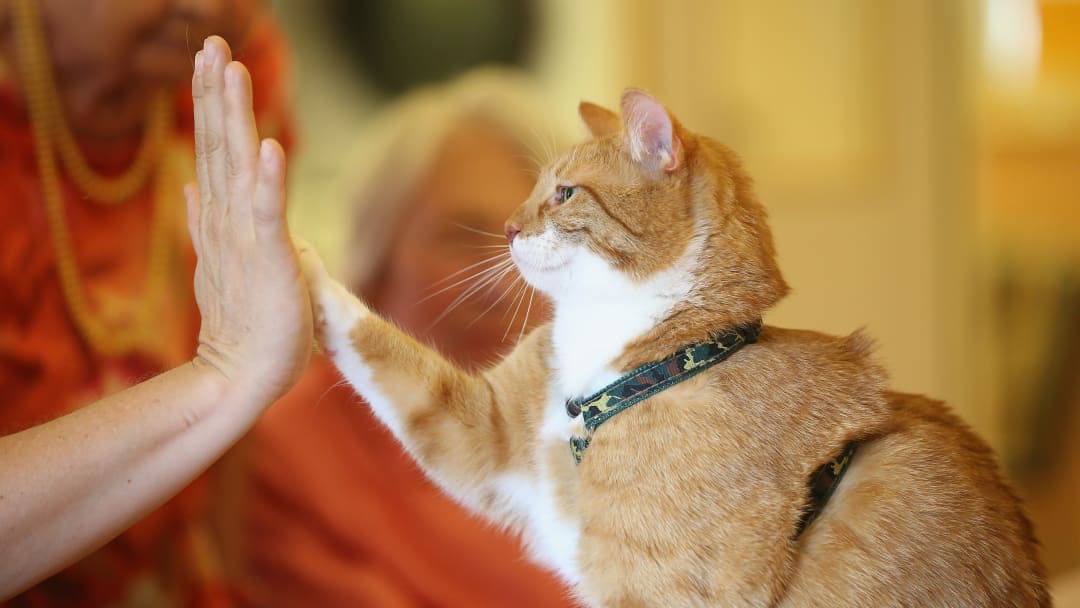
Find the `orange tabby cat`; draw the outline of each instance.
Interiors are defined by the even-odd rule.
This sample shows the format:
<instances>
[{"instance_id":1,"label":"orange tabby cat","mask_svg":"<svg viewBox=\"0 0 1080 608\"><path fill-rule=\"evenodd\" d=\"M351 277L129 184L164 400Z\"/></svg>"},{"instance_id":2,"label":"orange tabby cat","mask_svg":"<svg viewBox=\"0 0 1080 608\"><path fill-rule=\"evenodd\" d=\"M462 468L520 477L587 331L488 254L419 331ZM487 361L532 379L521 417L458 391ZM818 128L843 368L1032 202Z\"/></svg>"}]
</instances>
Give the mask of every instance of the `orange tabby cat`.
<instances>
[{"instance_id":1,"label":"orange tabby cat","mask_svg":"<svg viewBox=\"0 0 1080 608\"><path fill-rule=\"evenodd\" d=\"M1003 480L989 448L939 401L886 390L886 373L873 361L871 341L859 333L844 337L754 325L788 291L778 269L766 217L736 156L721 144L683 128L656 100L641 91L629 90L622 97L622 116L584 102L579 111L592 136L544 169L532 194L505 225L511 254L523 277L554 301L554 320L527 335L503 361L480 374L467 373L383 321L326 274L311 247L301 246L301 256L321 326L321 340L341 371L433 479L458 500L497 523L520 530L530 557L558 572L584 603L599 606L1044 606L1050 604L1031 526ZM630 371L633 386L642 372L686 376L592 427L579 411L608 413L612 394L606 387ZM735 327L745 331L712 351L722 359L706 368L697 354ZM641 368L676 355L675 365Z\"/></svg>"}]
</instances>

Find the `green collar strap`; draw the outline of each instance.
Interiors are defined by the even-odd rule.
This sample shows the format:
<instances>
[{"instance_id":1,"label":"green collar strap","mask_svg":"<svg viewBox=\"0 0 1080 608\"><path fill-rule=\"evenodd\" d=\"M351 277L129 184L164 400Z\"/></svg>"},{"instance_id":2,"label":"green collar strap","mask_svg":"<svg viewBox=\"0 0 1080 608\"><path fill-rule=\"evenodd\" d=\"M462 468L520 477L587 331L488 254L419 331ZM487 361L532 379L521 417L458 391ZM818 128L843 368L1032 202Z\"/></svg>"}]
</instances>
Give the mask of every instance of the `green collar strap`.
<instances>
[{"instance_id":1,"label":"green collar strap","mask_svg":"<svg viewBox=\"0 0 1080 608\"><path fill-rule=\"evenodd\" d=\"M587 437L570 437L570 447L576 463L580 463L592 435L597 428L612 417L655 394L683 381L728 358L746 344L756 342L763 326L758 322L730 329L713 339L688 346L665 359L647 364L623 376L589 397L567 401L566 407L567 413L572 419L583 414Z\"/></svg>"}]
</instances>

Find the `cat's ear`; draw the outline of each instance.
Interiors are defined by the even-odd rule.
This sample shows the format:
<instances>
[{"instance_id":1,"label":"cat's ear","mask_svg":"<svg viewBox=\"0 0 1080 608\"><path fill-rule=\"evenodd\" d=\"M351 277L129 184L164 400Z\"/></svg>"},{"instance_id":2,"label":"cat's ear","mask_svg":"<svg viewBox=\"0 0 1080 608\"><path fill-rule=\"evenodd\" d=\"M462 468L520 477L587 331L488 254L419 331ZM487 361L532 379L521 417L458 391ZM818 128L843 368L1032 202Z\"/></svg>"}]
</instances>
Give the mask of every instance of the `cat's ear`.
<instances>
[{"instance_id":1,"label":"cat's ear","mask_svg":"<svg viewBox=\"0 0 1080 608\"><path fill-rule=\"evenodd\" d=\"M669 172L679 167L683 160L682 146L676 131L674 121L661 103L647 93L637 89L627 89L622 96L621 107L625 132L632 156L636 161Z\"/></svg>"},{"instance_id":2,"label":"cat's ear","mask_svg":"<svg viewBox=\"0 0 1080 608\"><path fill-rule=\"evenodd\" d=\"M620 122L617 114L603 107L587 101L580 102L578 110L580 118L592 137L596 138L613 133L618 132L620 128Z\"/></svg>"}]
</instances>

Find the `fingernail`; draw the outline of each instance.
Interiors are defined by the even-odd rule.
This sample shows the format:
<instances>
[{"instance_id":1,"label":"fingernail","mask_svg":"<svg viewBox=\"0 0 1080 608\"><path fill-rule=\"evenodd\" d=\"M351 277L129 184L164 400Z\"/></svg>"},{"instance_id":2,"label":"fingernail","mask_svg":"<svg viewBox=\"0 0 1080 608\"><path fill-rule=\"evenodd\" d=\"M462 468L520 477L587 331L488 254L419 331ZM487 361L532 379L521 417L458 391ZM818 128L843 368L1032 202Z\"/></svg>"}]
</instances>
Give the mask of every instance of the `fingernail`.
<instances>
[{"instance_id":1,"label":"fingernail","mask_svg":"<svg viewBox=\"0 0 1080 608\"><path fill-rule=\"evenodd\" d=\"M270 162L272 154L269 141L265 139L260 142L260 158L261 162L265 164Z\"/></svg>"},{"instance_id":2,"label":"fingernail","mask_svg":"<svg viewBox=\"0 0 1080 608\"><path fill-rule=\"evenodd\" d=\"M211 38L208 37L204 42L204 50L207 56L207 68L212 69L215 67L218 60L219 53L216 44L211 43Z\"/></svg>"},{"instance_id":3,"label":"fingernail","mask_svg":"<svg viewBox=\"0 0 1080 608\"><path fill-rule=\"evenodd\" d=\"M196 53L194 63L196 72L202 72L204 65L204 55L202 50L200 50Z\"/></svg>"}]
</instances>

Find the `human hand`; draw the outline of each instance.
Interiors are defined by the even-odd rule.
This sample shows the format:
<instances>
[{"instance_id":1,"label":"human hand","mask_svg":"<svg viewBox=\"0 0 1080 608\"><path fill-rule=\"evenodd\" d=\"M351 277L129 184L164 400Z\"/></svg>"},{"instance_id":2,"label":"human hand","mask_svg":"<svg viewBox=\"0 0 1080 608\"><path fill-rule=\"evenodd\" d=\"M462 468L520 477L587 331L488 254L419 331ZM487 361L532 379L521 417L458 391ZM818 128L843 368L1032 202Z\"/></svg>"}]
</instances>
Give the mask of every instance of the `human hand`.
<instances>
[{"instance_id":1,"label":"human hand","mask_svg":"<svg viewBox=\"0 0 1080 608\"><path fill-rule=\"evenodd\" d=\"M198 261L195 276L195 296L202 317L196 363L208 363L238 390L254 392L265 406L291 388L307 364L312 345L312 324L309 297L288 232L285 216L285 156L278 142L268 139L259 142L252 107L251 76L242 64L231 61L231 52L223 38L212 36L205 41L203 49L196 55L192 89L195 112L196 165L198 186L190 184L184 189L188 205L188 224Z\"/></svg>"}]
</instances>

